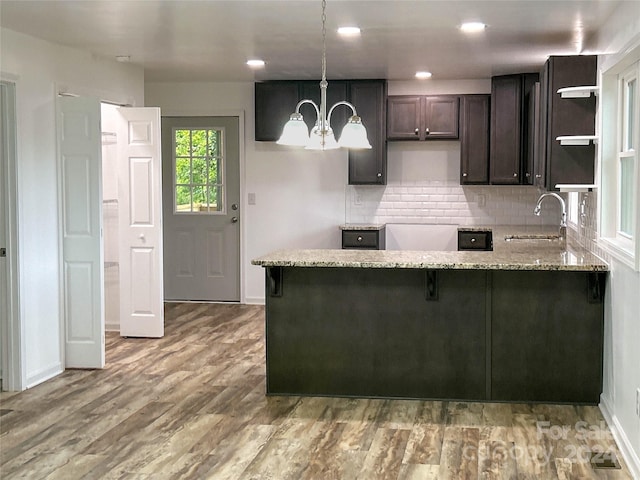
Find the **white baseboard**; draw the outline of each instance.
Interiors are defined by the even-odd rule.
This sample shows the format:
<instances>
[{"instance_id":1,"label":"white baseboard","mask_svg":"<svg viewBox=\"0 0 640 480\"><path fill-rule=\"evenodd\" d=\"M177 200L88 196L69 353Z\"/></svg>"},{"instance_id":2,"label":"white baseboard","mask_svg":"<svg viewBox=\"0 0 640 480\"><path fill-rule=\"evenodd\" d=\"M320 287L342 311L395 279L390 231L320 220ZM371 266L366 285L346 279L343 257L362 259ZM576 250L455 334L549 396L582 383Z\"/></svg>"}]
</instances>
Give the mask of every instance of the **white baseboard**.
<instances>
[{"instance_id":1,"label":"white baseboard","mask_svg":"<svg viewBox=\"0 0 640 480\"><path fill-rule=\"evenodd\" d=\"M64 368L61 364L57 364L46 368L42 369L35 373L27 375L26 384L26 389L31 388L44 382L64 372Z\"/></svg>"},{"instance_id":2,"label":"white baseboard","mask_svg":"<svg viewBox=\"0 0 640 480\"><path fill-rule=\"evenodd\" d=\"M635 480L640 480L640 462L639 453L634 450L632 445L624 430L620 424L616 416L612 413L612 409L610 404L605 396L601 395L599 407L607 424L611 430L614 440L619 448L625 462L629 469L631 474Z\"/></svg>"},{"instance_id":3,"label":"white baseboard","mask_svg":"<svg viewBox=\"0 0 640 480\"><path fill-rule=\"evenodd\" d=\"M248 305L265 305L265 298L263 297L247 297L244 302Z\"/></svg>"},{"instance_id":4,"label":"white baseboard","mask_svg":"<svg viewBox=\"0 0 640 480\"><path fill-rule=\"evenodd\" d=\"M120 327L119 323L106 323L105 326L105 331L112 332L118 332L120 331Z\"/></svg>"}]
</instances>

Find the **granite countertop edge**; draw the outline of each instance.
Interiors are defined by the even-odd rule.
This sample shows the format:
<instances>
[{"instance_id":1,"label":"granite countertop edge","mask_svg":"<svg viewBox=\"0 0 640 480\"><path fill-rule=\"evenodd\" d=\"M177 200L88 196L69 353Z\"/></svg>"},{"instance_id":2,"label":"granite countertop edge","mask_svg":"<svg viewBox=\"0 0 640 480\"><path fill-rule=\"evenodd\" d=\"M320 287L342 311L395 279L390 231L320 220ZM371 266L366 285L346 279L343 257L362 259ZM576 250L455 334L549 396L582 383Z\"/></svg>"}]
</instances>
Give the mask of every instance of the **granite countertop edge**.
<instances>
[{"instance_id":1,"label":"granite countertop edge","mask_svg":"<svg viewBox=\"0 0 640 480\"><path fill-rule=\"evenodd\" d=\"M359 268L438 269L465 270L498 270L581 271L604 272L609 270L608 264L587 251L579 252L572 250L546 249L542 248L531 251L491 252L451 252L363 250L282 250L251 260L253 265L268 267L280 266L285 267Z\"/></svg>"}]
</instances>

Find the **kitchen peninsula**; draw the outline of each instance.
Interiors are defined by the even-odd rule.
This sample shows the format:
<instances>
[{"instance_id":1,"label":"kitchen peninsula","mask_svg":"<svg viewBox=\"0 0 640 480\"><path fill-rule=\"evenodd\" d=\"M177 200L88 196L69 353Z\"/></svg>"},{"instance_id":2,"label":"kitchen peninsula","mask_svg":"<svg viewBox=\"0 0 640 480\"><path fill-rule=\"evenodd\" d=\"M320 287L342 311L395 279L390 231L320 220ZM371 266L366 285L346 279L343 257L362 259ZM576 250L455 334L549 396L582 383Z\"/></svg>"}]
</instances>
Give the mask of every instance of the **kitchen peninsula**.
<instances>
[{"instance_id":1,"label":"kitchen peninsula","mask_svg":"<svg viewBox=\"0 0 640 480\"><path fill-rule=\"evenodd\" d=\"M562 249L551 242L532 240L506 241L494 233L495 244L492 252L453 252L350 250L291 250L275 252L252 261L266 269L266 296L267 394L450 399L493 401L597 403L602 389L603 299L608 267L601 259L579 248Z\"/></svg>"}]
</instances>

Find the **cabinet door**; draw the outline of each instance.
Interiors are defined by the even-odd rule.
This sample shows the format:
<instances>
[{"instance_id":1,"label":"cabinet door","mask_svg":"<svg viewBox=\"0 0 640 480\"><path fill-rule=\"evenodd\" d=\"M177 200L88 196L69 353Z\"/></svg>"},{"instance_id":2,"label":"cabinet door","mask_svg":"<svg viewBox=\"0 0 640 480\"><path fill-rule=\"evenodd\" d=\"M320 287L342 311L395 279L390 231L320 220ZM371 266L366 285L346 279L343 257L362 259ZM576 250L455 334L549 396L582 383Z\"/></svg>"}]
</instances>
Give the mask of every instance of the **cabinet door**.
<instances>
[{"instance_id":1,"label":"cabinet door","mask_svg":"<svg viewBox=\"0 0 640 480\"><path fill-rule=\"evenodd\" d=\"M292 113L295 111L299 96L298 82L265 82L255 84L255 141L277 141L282 133L282 129Z\"/></svg>"},{"instance_id":2,"label":"cabinet door","mask_svg":"<svg viewBox=\"0 0 640 480\"><path fill-rule=\"evenodd\" d=\"M427 140L432 139L457 139L459 136L459 96L429 96L423 98L423 119L421 137Z\"/></svg>"},{"instance_id":3,"label":"cabinet door","mask_svg":"<svg viewBox=\"0 0 640 480\"><path fill-rule=\"evenodd\" d=\"M386 80L372 80L370 81L350 81L349 86L349 101L354 105L366 128L369 141L372 146L369 150L349 149L349 184L356 185L370 184L375 185L386 185L387 167L386 128Z\"/></svg>"},{"instance_id":4,"label":"cabinet door","mask_svg":"<svg viewBox=\"0 0 640 480\"><path fill-rule=\"evenodd\" d=\"M490 184L520 184L521 135L521 108L522 88L520 75L510 75L492 78L491 106L490 175Z\"/></svg>"},{"instance_id":5,"label":"cabinet door","mask_svg":"<svg viewBox=\"0 0 640 480\"><path fill-rule=\"evenodd\" d=\"M387 140L420 140L424 138L424 134L421 121L422 113L422 96L392 96L388 98L387 107L388 111L387 136Z\"/></svg>"},{"instance_id":6,"label":"cabinet door","mask_svg":"<svg viewBox=\"0 0 640 480\"><path fill-rule=\"evenodd\" d=\"M461 173L460 184L488 184L489 176L489 133L490 127L489 123L490 95L464 95L462 99L461 126Z\"/></svg>"},{"instance_id":7,"label":"cabinet door","mask_svg":"<svg viewBox=\"0 0 640 480\"><path fill-rule=\"evenodd\" d=\"M549 89L549 69L548 71L549 62L546 62L544 67L540 76L539 109L540 114L539 119L539 127L537 151L534 160L534 180L533 185L540 188L547 188L546 179L547 150L548 122L548 101L547 101Z\"/></svg>"},{"instance_id":8,"label":"cabinet door","mask_svg":"<svg viewBox=\"0 0 640 480\"><path fill-rule=\"evenodd\" d=\"M329 81L327 89L327 116L331 107L338 102L347 100L347 81ZM300 95L298 100L307 99L314 101L319 107L321 94L320 85L320 81L304 81L298 82ZM334 130L335 139L339 139L343 127L351 115L351 110L345 106L339 106L333 111L331 119L331 126ZM315 126L317 119L317 115L314 107L308 104L301 105L300 111L310 131Z\"/></svg>"}]
</instances>

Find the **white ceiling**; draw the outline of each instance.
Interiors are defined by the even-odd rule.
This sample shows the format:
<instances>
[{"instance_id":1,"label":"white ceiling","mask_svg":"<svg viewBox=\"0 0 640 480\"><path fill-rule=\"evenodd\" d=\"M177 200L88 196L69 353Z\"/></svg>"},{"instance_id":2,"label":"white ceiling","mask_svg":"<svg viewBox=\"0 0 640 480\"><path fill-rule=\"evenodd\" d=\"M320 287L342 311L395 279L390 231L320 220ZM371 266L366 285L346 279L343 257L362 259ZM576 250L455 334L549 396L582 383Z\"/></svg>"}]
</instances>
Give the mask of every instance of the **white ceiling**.
<instances>
[{"instance_id":1,"label":"white ceiling","mask_svg":"<svg viewBox=\"0 0 640 480\"><path fill-rule=\"evenodd\" d=\"M131 62L144 66L146 81L240 81L319 78L321 61L321 0L48 0L44 1L0 0L0 23L3 27L61 44L86 49L101 57L131 55ZM547 56L588 53L589 40L621 2L617 0L470 0L466 1L396 0L327 0L327 78L385 78L394 80L411 79L417 70L430 70L434 79L458 79L487 78L493 75L539 70ZM461 22L479 20L489 24L485 32L473 35L462 34L457 27ZM361 37L352 39L338 38L336 27L357 24L362 30ZM252 71L244 63L255 56L268 62L262 70Z\"/></svg>"}]
</instances>

